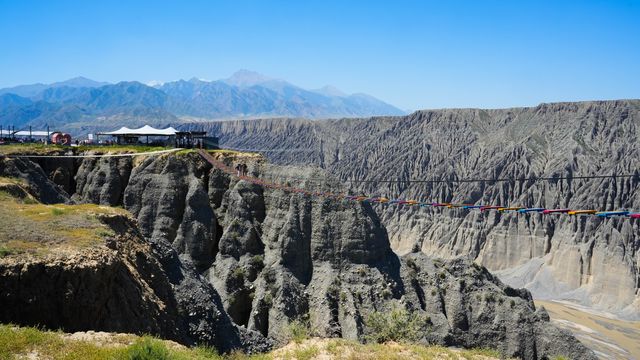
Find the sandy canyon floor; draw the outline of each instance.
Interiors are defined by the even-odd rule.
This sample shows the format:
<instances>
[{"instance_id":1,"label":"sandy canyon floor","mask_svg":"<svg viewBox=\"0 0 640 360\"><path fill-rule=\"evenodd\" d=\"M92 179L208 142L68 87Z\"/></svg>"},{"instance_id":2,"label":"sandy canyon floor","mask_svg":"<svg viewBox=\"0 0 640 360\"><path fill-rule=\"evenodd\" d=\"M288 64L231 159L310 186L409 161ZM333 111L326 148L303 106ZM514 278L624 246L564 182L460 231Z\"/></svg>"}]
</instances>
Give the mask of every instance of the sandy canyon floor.
<instances>
[{"instance_id":1,"label":"sandy canyon floor","mask_svg":"<svg viewBox=\"0 0 640 360\"><path fill-rule=\"evenodd\" d=\"M640 359L640 321L624 321L603 313L598 313L570 303L550 301L535 301L536 306L545 306L553 322L560 327L565 328L573 332L576 337L586 345L595 351L598 356L603 359Z\"/></svg>"}]
</instances>

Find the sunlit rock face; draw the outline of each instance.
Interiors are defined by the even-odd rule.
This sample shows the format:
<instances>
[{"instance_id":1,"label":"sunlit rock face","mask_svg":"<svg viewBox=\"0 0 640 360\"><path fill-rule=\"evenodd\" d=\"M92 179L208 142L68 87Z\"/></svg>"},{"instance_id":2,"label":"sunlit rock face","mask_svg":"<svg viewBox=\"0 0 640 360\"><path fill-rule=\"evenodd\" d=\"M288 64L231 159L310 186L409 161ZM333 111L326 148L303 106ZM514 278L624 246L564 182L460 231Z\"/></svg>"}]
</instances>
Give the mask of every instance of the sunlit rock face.
<instances>
[{"instance_id":1,"label":"sunlit rock face","mask_svg":"<svg viewBox=\"0 0 640 360\"><path fill-rule=\"evenodd\" d=\"M308 321L320 336L363 340L365 333L365 318L374 311L387 311L396 306L403 306L429 317L429 328L423 335L422 341L446 345L495 348L508 355L531 359L560 354L571 354L588 358L593 355L567 333L559 330L550 324L544 310L536 309L527 290L516 290L503 284L485 269L466 260L434 261L424 254L415 253L400 257L392 251L386 230L372 206L268 189L227 175L215 168L209 168L196 154L175 159L149 159L133 170L130 183L125 192L125 206L136 216L146 236L171 243L186 261L193 262L220 295L224 308L236 324L280 341L284 340L292 321ZM258 161L250 164L250 173L267 178L296 176L301 185L320 190L329 190L334 186L319 170L271 166ZM211 233L200 231L206 224L186 216L192 214L211 214ZM190 201L194 186L198 187L198 201ZM181 237L192 240L192 246L184 246ZM181 220L170 214L184 214Z\"/></svg>"},{"instance_id":2,"label":"sunlit rock face","mask_svg":"<svg viewBox=\"0 0 640 360\"><path fill-rule=\"evenodd\" d=\"M195 124L219 135L223 146L264 150L270 161L281 164L305 164L319 166L351 188L351 192L418 200L532 207L608 210L633 209L640 211L640 149L637 145L640 134L640 100L622 100L573 103L542 104L536 107L493 110L467 109L424 110L407 116L319 121L281 119ZM640 319L639 285L640 281L639 220L583 217L502 214L439 208L435 209L377 206L375 210L388 231L392 248L400 255L418 248L428 254L447 258L466 256L495 271L506 283L529 288L535 297L549 299L567 299L633 319ZM513 179L499 182L450 182L458 179ZM633 176L582 179L578 177L594 175L631 175ZM437 180L441 182L406 183L410 180ZM354 180L384 180L390 182L350 182ZM536 181L541 177L559 179L550 181Z\"/></svg>"},{"instance_id":3,"label":"sunlit rock face","mask_svg":"<svg viewBox=\"0 0 640 360\"><path fill-rule=\"evenodd\" d=\"M72 169L83 169L72 174L76 185L71 197L79 201L103 202L98 186L122 190L122 206L136 218L137 233L153 248L153 256L168 278L179 316L186 311L185 330L177 332L205 340L206 333L217 335L208 341L223 349L231 345L252 349L264 349L268 344L262 335L283 342L292 321L308 321L318 335L362 340L366 333L365 319L373 312L386 312L396 307L403 307L428 319L420 341L451 346L495 348L508 357L539 359L561 355L590 359L594 355L569 333L552 326L544 309L536 309L529 292L504 285L484 268L465 259L435 260L419 251L399 257L392 249L387 232L377 213L370 205L295 194L265 188L230 176L211 166L194 153L145 157L126 164L80 163ZM260 160L249 163L250 174L270 179L291 176L298 178L298 186L325 191L339 189L335 181L326 178L323 171L309 168L269 166ZM209 332L206 328L227 325L227 330ZM52 184L40 169L36 178ZM123 178L129 179L124 187L118 187Z\"/></svg>"}]
</instances>

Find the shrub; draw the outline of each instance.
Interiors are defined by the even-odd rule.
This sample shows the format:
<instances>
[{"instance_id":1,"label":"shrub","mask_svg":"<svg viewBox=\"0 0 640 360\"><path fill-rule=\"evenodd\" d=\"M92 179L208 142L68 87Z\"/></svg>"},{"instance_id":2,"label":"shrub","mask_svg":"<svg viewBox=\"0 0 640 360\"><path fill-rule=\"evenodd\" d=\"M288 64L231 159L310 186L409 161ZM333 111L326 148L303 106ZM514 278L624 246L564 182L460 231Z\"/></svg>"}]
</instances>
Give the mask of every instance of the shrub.
<instances>
[{"instance_id":1,"label":"shrub","mask_svg":"<svg viewBox=\"0 0 640 360\"><path fill-rule=\"evenodd\" d=\"M240 287L244 284L245 278L246 276L245 271L242 267L238 266L230 273L228 278L227 281L227 286L234 287Z\"/></svg>"},{"instance_id":2,"label":"shrub","mask_svg":"<svg viewBox=\"0 0 640 360\"><path fill-rule=\"evenodd\" d=\"M265 305L270 307L273 303L273 297L271 293L269 292L267 292L264 297L263 300L263 301Z\"/></svg>"},{"instance_id":3,"label":"shrub","mask_svg":"<svg viewBox=\"0 0 640 360\"><path fill-rule=\"evenodd\" d=\"M417 270L415 271L419 270L419 268L414 259L410 258L409 257L406 261L407 266L412 269Z\"/></svg>"},{"instance_id":4,"label":"shrub","mask_svg":"<svg viewBox=\"0 0 640 360\"><path fill-rule=\"evenodd\" d=\"M215 348L208 346L199 345L190 349L191 353L187 356L194 359L203 359L218 360L222 360L222 356L220 356ZM178 355L176 358L181 359Z\"/></svg>"},{"instance_id":5,"label":"shrub","mask_svg":"<svg viewBox=\"0 0 640 360\"><path fill-rule=\"evenodd\" d=\"M389 288L385 288L382 292L382 294L383 298L388 299L392 297L392 292Z\"/></svg>"},{"instance_id":6,"label":"shrub","mask_svg":"<svg viewBox=\"0 0 640 360\"><path fill-rule=\"evenodd\" d=\"M51 214L55 216L63 215L65 213L64 210L59 208L53 207L51 210Z\"/></svg>"},{"instance_id":7,"label":"shrub","mask_svg":"<svg viewBox=\"0 0 640 360\"><path fill-rule=\"evenodd\" d=\"M365 267L360 267L357 269L357 273L362 277L365 277L367 275L367 271L366 271Z\"/></svg>"},{"instance_id":8,"label":"shrub","mask_svg":"<svg viewBox=\"0 0 640 360\"><path fill-rule=\"evenodd\" d=\"M341 282L339 278L335 278L328 288L327 287L326 297L331 300L336 300L339 298L340 294L341 286Z\"/></svg>"},{"instance_id":9,"label":"shrub","mask_svg":"<svg viewBox=\"0 0 640 360\"><path fill-rule=\"evenodd\" d=\"M311 333L310 328L308 321L299 320L295 320L290 322L288 327L288 331L291 339L297 343L301 342L309 338Z\"/></svg>"},{"instance_id":10,"label":"shrub","mask_svg":"<svg viewBox=\"0 0 640 360\"><path fill-rule=\"evenodd\" d=\"M327 299L332 299L334 300L338 298L340 290L340 287L335 284L333 284L328 287L326 294Z\"/></svg>"},{"instance_id":11,"label":"shrub","mask_svg":"<svg viewBox=\"0 0 640 360\"><path fill-rule=\"evenodd\" d=\"M160 341L147 337L143 337L127 348L126 354L126 358L130 360L160 360L169 359L169 352L164 344Z\"/></svg>"},{"instance_id":12,"label":"shrub","mask_svg":"<svg viewBox=\"0 0 640 360\"><path fill-rule=\"evenodd\" d=\"M415 279L417 276L420 269L418 265L416 263L414 259L410 258L409 257L406 261L406 264L408 268L408 273L410 277L410 278Z\"/></svg>"},{"instance_id":13,"label":"shrub","mask_svg":"<svg viewBox=\"0 0 640 360\"><path fill-rule=\"evenodd\" d=\"M249 263L251 267L256 269L261 270L264 266L264 257L261 255L255 255L249 259Z\"/></svg>"},{"instance_id":14,"label":"shrub","mask_svg":"<svg viewBox=\"0 0 640 360\"><path fill-rule=\"evenodd\" d=\"M40 203L37 200L29 196L27 197L26 197L21 201L25 204L34 205Z\"/></svg>"},{"instance_id":15,"label":"shrub","mask_svg":"<svg viewBox=\"0 0 640 360\"><path fill-rule=\"evenodd\" d=\"M430 320L423 314L409 312L408 309L395 307L389 312L375 312L370 314L365 321L366 339L371 342L382 343L390 341L403 341L414 342L420 340L427 329Z\"/></svg>"},{"instance_id":16,"label":"shrub","mask_svg":"<svg viewBox=\"0 0 640 360\"><path fill-rule=\"evenodd\" d=\"M0 246L0 257L3 257L12 254L12 251L9 249L1 245Z\"/></svg>"},{"instance_id":17,"label":"shrub","mask_svg":"<svg viewBox=\"0 0 640 360\"><path fill-rule=\"evenodd\" d=\"M233 278L239 281L243 281L243 280L245 276L245 270L241 267L236 267L233 271L231 275Z\"/></svg>"},{"instance_id":18,"label":"shrub","mask_svg":"<svg viewBox=\"0 0 640 360\"><path fill-rule=\"evenodd\" d=\"M275 283L277 279L275 270L273 268L269 268L263 272L262 275L266 282L268 286Z\"/></svg>"},{"instance_id":19,"label":"shrub","mask_svg":"<svg viewBox=\"0 0 640 360\"><path fill-rule=\"evenodd\" d=\"M106 238L115 236L115 234L114 232L110 230L101 229L96 231L96 235L102 238Z\"/></svg>"},{"instance_id":20,"label":"shrub","mask_svg":"<svg viewBox=\"0 0 640 360\"><path fill-rule=\"evenodd\" d=\"M238 241L241 237L241 235L236 231L232 231L228 233L228 238L233 241Z\"/></svg>"}]
</instances>

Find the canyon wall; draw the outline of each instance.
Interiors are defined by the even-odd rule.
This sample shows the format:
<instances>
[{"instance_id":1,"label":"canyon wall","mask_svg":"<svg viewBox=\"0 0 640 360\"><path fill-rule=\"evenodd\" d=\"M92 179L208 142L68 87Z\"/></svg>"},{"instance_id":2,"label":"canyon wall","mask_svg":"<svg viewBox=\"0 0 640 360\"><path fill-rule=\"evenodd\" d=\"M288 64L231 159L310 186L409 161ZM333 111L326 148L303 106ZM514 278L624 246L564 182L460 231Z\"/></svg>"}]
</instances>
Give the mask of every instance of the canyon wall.
<instances>
[{"instance_id":1,"label":"canyon wall","mask_svg":"<svg viewBox=\"0 0 640 360\"><path fill-rule=\"evenodd\" d=\"M197 270L199 276L187 278L196 284L203 280L212 285L224 311L239 328L241 337L254 331L277 341L284 341L293 320L308 324L318 335L363 340L367 337L366 319L373 311L385 312L400 306L427 318L421 341L451 346L496 348L506 356L537 359L561 355L591 359L594 355L569 333L552 326L544 309L536 309L529 292L505 285L482 267L462 259L436 260L418 252L399 257L392 249L387 231L375 210L370 205L317 198L266 189L229 176L210 166L195 153L181 153L124 160L115 158L86 159L57 167L49 161L38 164L46 175L68 171L72 176L66 184L69 196L76 201L125 206L136 220L141 236L168 253L158 255L160 263L177 254L182 267ZM302 185L315 190L335 189L336 183L324 176L324 171L307 168L270 166L258 159L250 162L250 173L265 178L278 178L284 175L296 177ZM176 282L172 288L191 304L206 307L215 300L195 297L186 281L166 267L169 278ZM188 313L190 321L196 323L203 314L196 310ZM109 196L101 191L105 187L122 196Z\"/></svg>"},{"instance_id":2,"label":"canyon wall","mask_svg":"<svg viewBox=\"0 0 640 360\"><path fill-rule=\"evenodd\" d=\"M536 107L493 110L471 109L420 110L408 116L316 121L289 119L274 119L191 124L218 136L225 147L262 151L272 162L283 165L312 165L325 170L352 193L429 201L534 207L609 210L628 209L640 211L640 151L638 144L640 133L640 100L590 102L543 104ZM397 254L405 254L417 248L428 254L448 258L464 255L494 271L508 284L528 287L536 298L570 300L631 319L640 319L639 220L578 217L480 213L476 211L377 206L375 210L388 231L392 247ZM458 182L463 179L499 179L504 181ZM280 180L295 183L299 180L283 173ZM595 175L605 177L583 178ZM538 178L556 178L549 181Z\"/></svg>"}]
</instances>

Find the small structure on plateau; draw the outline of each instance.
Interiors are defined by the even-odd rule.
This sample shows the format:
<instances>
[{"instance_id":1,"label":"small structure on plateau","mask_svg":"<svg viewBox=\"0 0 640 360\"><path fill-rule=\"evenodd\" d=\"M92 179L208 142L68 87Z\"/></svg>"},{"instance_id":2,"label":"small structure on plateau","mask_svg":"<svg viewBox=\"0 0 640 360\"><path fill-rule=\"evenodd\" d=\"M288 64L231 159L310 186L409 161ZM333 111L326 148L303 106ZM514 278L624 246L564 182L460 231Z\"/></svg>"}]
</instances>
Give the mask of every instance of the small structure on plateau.
<instances>
[{"instance_id":1,"label":"small structure on plateau","mask_svg":"<svg viewBox=\"0 0 640 360\"><path fill-rule=\"evenodd\" d=\"M172 146L183 148L218 148L218 139L215 137L207 137L205 131L179 131L172 127L161 129L157 129L145 124L142 128L131 129L127 127L123 127L117 130L109 132L96 133L96 140L99 141L100 136L107 136L116 137L116 144L137 144L141 143L152 144L157 144L167 146ZM143 143L141 139L147 139Z\"/></svg>"}]
</instances>

